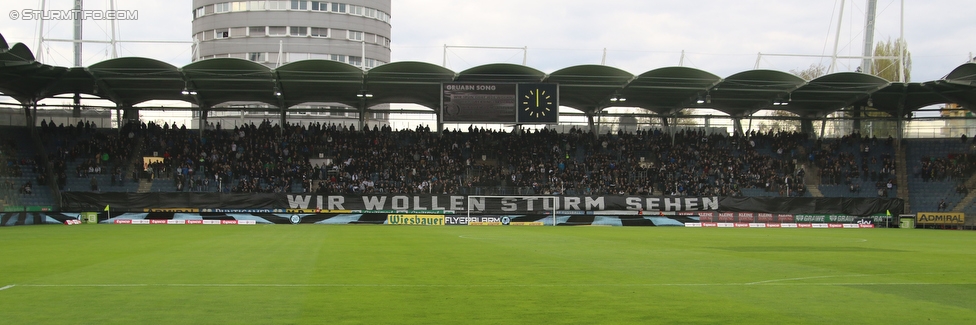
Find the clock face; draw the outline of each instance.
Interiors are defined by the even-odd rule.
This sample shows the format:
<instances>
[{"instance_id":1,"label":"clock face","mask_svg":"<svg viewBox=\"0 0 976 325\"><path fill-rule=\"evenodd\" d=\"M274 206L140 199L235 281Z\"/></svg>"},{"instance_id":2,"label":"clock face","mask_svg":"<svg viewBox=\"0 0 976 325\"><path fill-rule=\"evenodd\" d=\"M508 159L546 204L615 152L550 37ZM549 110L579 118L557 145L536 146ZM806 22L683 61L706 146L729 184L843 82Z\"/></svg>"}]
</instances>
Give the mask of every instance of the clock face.
<instances>
[{"instance_id":1,"label":"clock face","mask_svg":"<svg viewBox=\"0 0 976 325\"><path fill-rule=\"evenodd\" d=\"M520 84L518 94L518 121L521 123L558 123L558 84L542 84Z\"/></svg>"},{"instance_id":2,"label":"clock face","mask_svg":"<svg viewBox=\"0 0 976 325\"><path fill-rule=\"evenodd\" d=\"M553 94L549 94L544 90L537 88L528 91L528 94L523 95L522 102L522 108L530 117L540 118L544 117L548 114L552 114L552 107L554 104Z\"/></svg>"}]
</instances>

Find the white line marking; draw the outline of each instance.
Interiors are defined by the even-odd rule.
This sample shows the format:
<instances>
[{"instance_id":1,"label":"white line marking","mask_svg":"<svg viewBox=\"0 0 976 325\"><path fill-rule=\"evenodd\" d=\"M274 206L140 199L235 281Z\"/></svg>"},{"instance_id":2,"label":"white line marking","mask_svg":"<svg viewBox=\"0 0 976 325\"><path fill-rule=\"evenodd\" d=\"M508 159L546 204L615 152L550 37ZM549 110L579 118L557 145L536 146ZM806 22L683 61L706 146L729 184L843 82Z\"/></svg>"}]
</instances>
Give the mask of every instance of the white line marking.
<instances>
[{"instance_id":1,"label":"white line marking","mask_svg":"<svg viewBox=\"0 0 976 325\"><path fill-rule=\"evenodd\" d=\"M15 287L17 285L6 285L8 286L3 286L5 287L0 288L0 292L1 291Z\"/></svg>"},{"instance_id":2,"label":"white line marking","mask_svg":"<svg viewBox=\"0 0 976 325\"><path fill-rule=\"evenodd\" d=\"M875 276L873 275L867 275L861 274L863 275L835 275L823 276L801 277L795 278L777 279L761 281L746 283L748 285L765 284L777 282L793 281L798 280L819 279L824 278L847 277L856 277Z\"/></svg>"},{"instance_id":3,"label":"white line marking","mask_svg":"<svg viewBox=\"0 0 976 325\"><path fill-rule=\"evenodd\" d=\"M296 288L319 287L379 287L383 288L410 287L497 287L503 288L508 287L628 287L636 286L645 287L666 287L670 286L681 287L704 286L876 286L927 285L976 285L976 283L931 283L921 282L899 283L789 283L764 282L755 282L751 283L680 283L608 284L597 283L593 284L235 284L231 283L223 284L20 284L19 287L234 287L243 288L292 287ZM13 286L3 287L5 289Z\"/></svg>"}]
</instances>

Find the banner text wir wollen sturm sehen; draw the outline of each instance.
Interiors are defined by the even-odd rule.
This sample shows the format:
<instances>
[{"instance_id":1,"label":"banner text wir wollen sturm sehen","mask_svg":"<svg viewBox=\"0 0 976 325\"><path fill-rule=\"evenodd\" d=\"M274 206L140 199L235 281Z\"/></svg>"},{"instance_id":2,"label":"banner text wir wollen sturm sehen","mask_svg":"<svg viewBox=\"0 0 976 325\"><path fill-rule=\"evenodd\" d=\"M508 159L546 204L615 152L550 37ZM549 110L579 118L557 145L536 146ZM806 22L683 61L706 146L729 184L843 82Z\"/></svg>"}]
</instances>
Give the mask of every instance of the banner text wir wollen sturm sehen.
<instances>
[{"instance_id":1,"label":"banner text wir wollen sturm sehen","mask_svg":"<svg viewBox=\"0 0 976 325\"><path fill-rule=\"evenodd\" d=\"M606 195L602 196L518 196L485 198L459 195L329 195L270 193L188 193L76 192L63 192L61 210L74 212L101 211L110 205L112 213L125 212L142 212L146 209L211 209L250 211L258 209L271 211L289 209L354 210L372 211L383 210L451 211L461 213L495 214L499 213L528 214L548 213L554 210L560 213L610 211L654 211L676 212L712 211L792 214L833 214L860 216L879 214L899 215L904 212L904 200L893 198L732 197L671 197Z\"/></svg>"},{"instance_id":2,"label":"banner text wir wollen sturm sehen","mask_svg":"<svg viewBox=\"0 0 976 325\"><path fill-rule=\"evenodd\" d=\"M639 210L656 211L706 211L719 210L719 197L627 197L613 196L579 197L573 196L551 197L494 197L490 198L459 196L422 196L392 195L360 196L287 195L288 208L297 209L352 210L434 210L488 212L542 212L555 210L568 211Z\"/></svg>"}]
</instances>

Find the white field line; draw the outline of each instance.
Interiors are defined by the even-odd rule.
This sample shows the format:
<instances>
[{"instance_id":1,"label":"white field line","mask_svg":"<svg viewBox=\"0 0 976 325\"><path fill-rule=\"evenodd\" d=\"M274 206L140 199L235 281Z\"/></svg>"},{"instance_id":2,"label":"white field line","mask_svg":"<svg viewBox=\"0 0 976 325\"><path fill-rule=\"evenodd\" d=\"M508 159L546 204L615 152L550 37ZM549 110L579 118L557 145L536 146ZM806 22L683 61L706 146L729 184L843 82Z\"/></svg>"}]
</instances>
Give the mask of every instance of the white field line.
<instances>
[{"instance_id":1,"label":"white field line","mask_svg":"<svg viewBox=\"0 0 976 325\"><path fill-rule=\"evenodd\" d=\"M698 287L721 286L899 286L908 285L912 286L921 285L976 285L976 283L949 283L907 282L903 283L893 282L876 282L868 283L846 282L822 283L792 283L770 282L754 282L750 283L688 283L602 284L598 283L594 284L275 284L271 283L261 284L237 284L229 283L219 284L215 283L211 284L21 284L17 287L168 287L222 287L245 288L291 288L326 287L368 287L391 288L430 287L458 287L463 288L486 287L497 287L501 288L514 287L632 287ZM11 285L0 289L0 291L14 286Z\"/></svg>"},{"instance_id":2,"label":"white field line","mask_svg":"<svg viewBox=\"0 0 976 325\"><path fill-rule=\"evenodd\" d=\"M746 283L748 285L754 285L767 284L779 282L794 281L800 280L819 279L826 278L849 277L857 277L876 276L872 275L860 274L862 275L836 275L820 276L802 277L794 278L776 279L761 281Z\"/></svg>"},{"instance_id":3,"label":"white field line","mask_svg":"<svg viewBox=\"0 0 976 325\"><path fill-rule=\"evenodd\" d=\"M6 285L8 286L0 287L0 291L1 291L15 287L17 285Z\"/></svg>"}]
</instances>

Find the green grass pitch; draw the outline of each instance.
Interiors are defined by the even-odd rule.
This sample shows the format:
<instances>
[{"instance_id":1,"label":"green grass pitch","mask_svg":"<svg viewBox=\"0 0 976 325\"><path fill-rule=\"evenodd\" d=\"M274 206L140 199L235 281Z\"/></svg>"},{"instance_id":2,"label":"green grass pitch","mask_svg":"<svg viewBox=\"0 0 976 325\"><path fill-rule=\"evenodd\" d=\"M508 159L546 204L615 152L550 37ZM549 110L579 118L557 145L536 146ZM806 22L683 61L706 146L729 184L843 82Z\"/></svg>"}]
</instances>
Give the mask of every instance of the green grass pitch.
<instances>
[{"instance_id":1,"label":"green grass pitch","mask_svg":"<svg viewBox=\"0 0 976 325\"><path fill-rule=\"evenodd\" d=\"M643 324L976 324L976 232L892 229L709 229L634 227L590 227L294 225L222 226L186 225L0 226L0 324Z\"/></svg>"}]
</instances>

